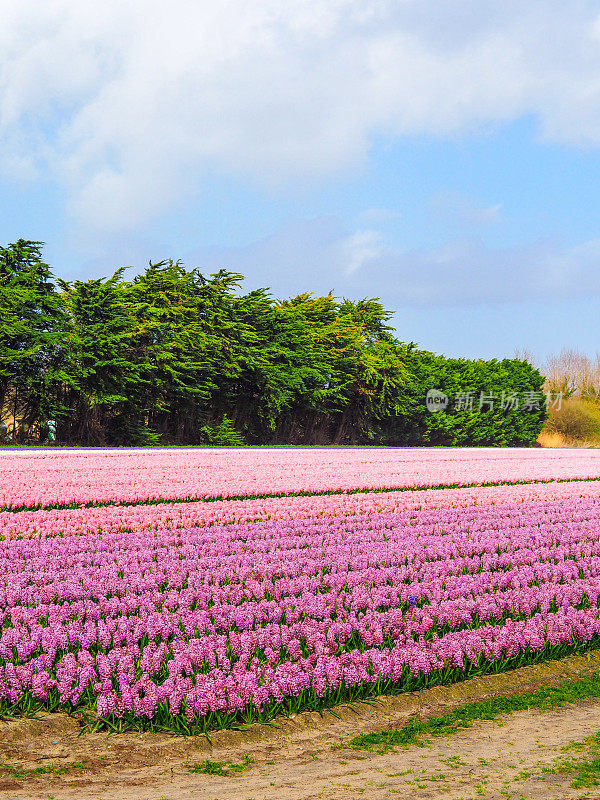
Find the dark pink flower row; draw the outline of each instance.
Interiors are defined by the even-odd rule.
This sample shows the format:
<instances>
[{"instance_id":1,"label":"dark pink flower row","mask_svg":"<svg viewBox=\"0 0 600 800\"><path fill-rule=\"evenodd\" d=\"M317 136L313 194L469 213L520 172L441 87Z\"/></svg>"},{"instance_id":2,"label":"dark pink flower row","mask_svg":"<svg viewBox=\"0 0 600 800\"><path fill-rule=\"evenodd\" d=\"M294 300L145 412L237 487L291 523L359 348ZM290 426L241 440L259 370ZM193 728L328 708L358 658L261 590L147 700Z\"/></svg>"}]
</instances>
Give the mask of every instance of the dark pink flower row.
<instances>
[{"instance_id":1,"label":"dark pink flower row","mask_svg":"<svg viewBox=\"0 0 600 800\"><path fill-rule=\"evenodd\" d=\"M591 497L467 507L375 513L186 528L39 537L0 542L0 699L14 703L27 694L42 700L57 694L62 704L93 704L99 715L151 717L164 711L193 720L213 712L230 713L250 707L258 710L308 691L318 698L342 688L398 680L409 671L416 676L491 660L502 662L520 654L531 657L550 647L590 642L600 635L600 499Z\"/></svg>"}]
</instances>

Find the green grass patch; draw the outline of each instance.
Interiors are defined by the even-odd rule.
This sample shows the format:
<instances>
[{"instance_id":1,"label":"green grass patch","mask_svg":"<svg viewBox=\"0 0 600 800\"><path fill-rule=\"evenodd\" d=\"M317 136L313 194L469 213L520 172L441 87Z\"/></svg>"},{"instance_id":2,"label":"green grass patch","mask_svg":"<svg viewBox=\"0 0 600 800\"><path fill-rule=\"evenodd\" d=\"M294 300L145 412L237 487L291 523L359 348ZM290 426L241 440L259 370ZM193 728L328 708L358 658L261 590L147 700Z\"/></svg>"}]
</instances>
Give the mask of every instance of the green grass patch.
<instances>
[{"instance_id":1,"label":"green grass patch","mask_svg":"<svg viewBox=\"0 0 600 800\"><path fill-rule=\"evenodd\" d=\"M482 701L463 704L451 712L424 720L419 718L412 719L401 728L359 735L351 739L347 744L350 748L361 750L379 750L383 752L412 744L423 745L426 737L439 737L451 735L470 726L477 720L492 720L504 715L533 708L546 709L556 708L568 703L577 702L587 698L600 698L600 671L590 676L573 681L566 681L556 687L544 687L535 691L487 699Z\"/></svg>"},{"instance_id":2,"label":"green grass patch","mask_svg":"<svg viewBox=\"0 0 600 800\"><path fill-rule=\"evenodd\" d=\"M55 765L46 765L33 768L26 768L11 764L5 763L0 763L0 772L14 778L30 778L45 775L53 775L57 776L66 774L74 770L85 768L85 761L83 762L77 762Z\"/></svg>"},{"instance_id":3,"label":"green grass patch","mask_svg":"<svg viewBox=\"0 0 600 800\"><path fill-rule=\"evenodd\" d=\"M572 788L590 788L600 786L600 757L596 757L586 761L577 762L567 765L562 765L553 771L556 773L569 774L576 773L574 778L571 782Z\"/></svg>"},{"instance_id":4,"label":"green grass patch","mask_svg":"<svg viewBox=\"0 0 600 800\"><path fill-rule=\"evenodd\" d=\"M562 749L563 751L587 749L591 750L586 758L579 758L557 759L553 767L542 767L542 773L551 774L574 775L570 786L577 789L586 788L592 788L600 786L600 731L594 735L581 742L574 742Z\"/></svg>"},{"instance_id":5,"label":"green grass patch","mask_svg":"<svg viewBox=\"0 0 600 800\"><path fill-rule=\"evenodd\" d=\"M243 758L241 762L225 764L224 762L218 762L210 760L193 764L188 767L190 772L196 774L205 774L221 776L229 776L238 774L252 768L254 761L247 753Z\"/></svg>"}]
</instances>

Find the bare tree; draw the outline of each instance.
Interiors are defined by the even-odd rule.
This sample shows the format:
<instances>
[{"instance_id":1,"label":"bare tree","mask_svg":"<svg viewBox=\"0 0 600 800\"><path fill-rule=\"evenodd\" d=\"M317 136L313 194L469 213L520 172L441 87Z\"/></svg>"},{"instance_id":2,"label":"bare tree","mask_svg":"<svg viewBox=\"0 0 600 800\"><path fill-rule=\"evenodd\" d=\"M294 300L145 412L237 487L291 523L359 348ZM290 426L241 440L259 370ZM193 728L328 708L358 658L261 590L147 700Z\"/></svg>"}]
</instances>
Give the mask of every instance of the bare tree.
<instances>
[{"instance_id":1,"label":"bare tree","mask_svg":"<svg viewBox=\"0 0 600 800\"><path fill-rule=\"evenodd\" d=\"M565 348L558 355L550 356L547 360L542 370L547 380L548 389L553 392L561 392L564 398L572 397L592 402L600 402L600 351L592 359L577 350Z\"/></svg>"},{"instance_id":2,"label":"bare tree","mask_svg":"<svg viewBox=\"0 0 600 800\"><path fill-rule=\"evenodd\" d=\"M522 348L515 348L514 353L514 357L515 359L529 363L532 366L537 368L536 360L532 352L528 348L524 347Z\"/></svg>"}]
</instances>

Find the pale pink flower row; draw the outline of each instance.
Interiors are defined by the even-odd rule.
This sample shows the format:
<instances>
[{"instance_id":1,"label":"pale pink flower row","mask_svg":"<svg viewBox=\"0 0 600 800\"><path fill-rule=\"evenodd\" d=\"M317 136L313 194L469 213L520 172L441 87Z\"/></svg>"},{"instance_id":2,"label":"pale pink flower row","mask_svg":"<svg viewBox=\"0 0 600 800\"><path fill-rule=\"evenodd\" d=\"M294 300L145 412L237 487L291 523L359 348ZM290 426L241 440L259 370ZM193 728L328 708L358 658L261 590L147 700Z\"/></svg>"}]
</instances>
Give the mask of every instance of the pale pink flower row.
<instances>
[{"instance_id":1,"label":"pale pink flower row","mask_svg":"<svg viewBox=\"0 0 600 800\"><path fill-rule=\"evenodd\" d=\"M81 451L5 451L0 454L0 506L27 506L115 501L122 502L152 499L196 499L204 497L234 497L340 490L436 486L600 477L600 453L591 450L475 449L400 448L266 449L231 450Z\"/></svg>"}]
</instances>

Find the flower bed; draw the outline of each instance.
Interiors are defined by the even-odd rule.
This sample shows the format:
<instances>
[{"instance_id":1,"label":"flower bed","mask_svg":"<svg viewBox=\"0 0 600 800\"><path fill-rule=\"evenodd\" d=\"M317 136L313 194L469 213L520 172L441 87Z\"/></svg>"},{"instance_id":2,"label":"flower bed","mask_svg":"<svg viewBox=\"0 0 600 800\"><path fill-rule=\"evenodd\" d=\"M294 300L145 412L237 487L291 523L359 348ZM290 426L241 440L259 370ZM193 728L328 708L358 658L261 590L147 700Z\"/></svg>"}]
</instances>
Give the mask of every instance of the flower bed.
<instances>
[{"instance_id":1,"label":"flower bed","mask_svg":"<svg viewBox=\"0 0 600 800\"><path fill-rule=\"evenodd\" d=\"M0 538L35 536L57 536L133 530L154 530L270 520L284 520L383 512L394 512L438 508L458 508L476 505L491 505L541 500L575 499L581 497L600 497L600 481L570 481L561 483L531 483L468 488L402 491L329 494L300 497L289 496L256 499L182 502L170 502L122 506L114 505L0 513Z\"/></svg>"},{"instance_id":2,"label":"flower bed","mask_svg":"<svg viewBox=\"0 0 600 800\"><path fill-rule=\"evenodd\" d=\"M480 485L484 484L600 478L600 453L592 450L568 451L480 449L341 449L288 449L117 451L4 451L0 457L0 508L33 508L110 503L114 504L192 500L204 498L238 498L380 489L385 491L401 488Z\"/></svg>"},{"instance_id":3,"label":"flower bed","mask_svg":"<svg viewBox=\"0 0 600 800\"><path fill-rule=\"evenodd\" d=\"M598 534L600 498L555 495L571 484L560 484L539 500L518 494L527 487L503 487L496 504L398 510L346 508L343 513L200 527L133 527L128 530L87 530L87 535L45 535L0 541L0 698L3 712L43 707L76 710L106 726L198 731L384 692L412 689L595 646L600 637L600 542ZM296 498L298 506L315 498Z\"/></svg>"}]
</instances>

